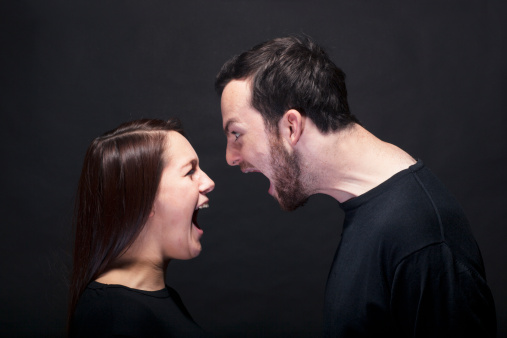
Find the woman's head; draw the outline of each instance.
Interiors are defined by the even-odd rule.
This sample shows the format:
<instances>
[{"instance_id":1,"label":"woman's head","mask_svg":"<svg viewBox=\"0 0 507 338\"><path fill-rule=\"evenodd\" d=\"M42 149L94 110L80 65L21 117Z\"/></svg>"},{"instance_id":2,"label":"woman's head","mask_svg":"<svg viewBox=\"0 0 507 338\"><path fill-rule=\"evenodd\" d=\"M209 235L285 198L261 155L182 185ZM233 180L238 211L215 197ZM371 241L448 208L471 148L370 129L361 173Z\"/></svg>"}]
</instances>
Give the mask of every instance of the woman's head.
<instances>
[{"instance_id":1,"label":"woman's head","mask_svg":"<svg viewBox=\"0 0 507 338\"><path fill-rule=\"evenodd\" d=\"M197 223L197 213L199 209L208 207L208 199L205 195L214 188L214 182L200 169L198 156L190 144L181 134L174 132L168 132L166 139L166 150L164 155L165 163L156 195L151 212L142 233L142 240L139 244L149 243L150 250L149 255L150 259L188 259L197 256L201 250L200 238L203 233Z\"/></svg>"},{"instance_id":2,"label":"woman's head","mask_svg":"<svg viewBox=\"0 0 507 338\"><path fill-rule=\"evenodd\" d=\"M91 143L86 153L77 192L74 219L76 235L74 250L74 263L71 284L71 314L80 295L88 283L102 274L120 257L126 252L136 239L146 226L155 228L154 224L160 224L163 220L173 222L176 218L160 219L163 214L161 196L165 196L172 191L172 184L179 182L173 176L167 174L182 155L190 153L194 164L188 171L194 170L201 175L203 183L199 186L205 193L213 188L213 182L197 167L197 157L191 146L183 136L183 130L178 120L172 119L167 121L148 119L144 119L125 123L97 138ZM189 185L186 190L180 190L180 202L185 201L188 194L201 195L194 180L193 185ZM166 231L171 228L167 224Z\"/></svg>"}]
</instances>

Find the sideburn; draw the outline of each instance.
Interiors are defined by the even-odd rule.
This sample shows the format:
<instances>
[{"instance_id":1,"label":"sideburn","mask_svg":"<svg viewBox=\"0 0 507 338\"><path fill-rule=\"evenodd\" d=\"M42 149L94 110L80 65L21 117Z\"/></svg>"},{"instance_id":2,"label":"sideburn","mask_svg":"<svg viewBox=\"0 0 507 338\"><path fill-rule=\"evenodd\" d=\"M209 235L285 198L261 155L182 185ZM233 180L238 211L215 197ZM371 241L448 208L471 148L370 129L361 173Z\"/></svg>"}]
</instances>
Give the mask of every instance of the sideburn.
<instances>
[{"instance_id":1,"label":"sideburn","mask_svg":"<svg viewBox=\"0 0 507 338\"><path fill-rule=\"evenodd\" d=\"M305 204L309 196L305 191L301 179L301 170L299 158L297 153L290 154L284 147L280 139L275 136L271 136L269 141L271 157L271 165L274 176L274 187L278 197L278 201L282 210L288 211L292 211Z\"/></svg>"}]
</instances>

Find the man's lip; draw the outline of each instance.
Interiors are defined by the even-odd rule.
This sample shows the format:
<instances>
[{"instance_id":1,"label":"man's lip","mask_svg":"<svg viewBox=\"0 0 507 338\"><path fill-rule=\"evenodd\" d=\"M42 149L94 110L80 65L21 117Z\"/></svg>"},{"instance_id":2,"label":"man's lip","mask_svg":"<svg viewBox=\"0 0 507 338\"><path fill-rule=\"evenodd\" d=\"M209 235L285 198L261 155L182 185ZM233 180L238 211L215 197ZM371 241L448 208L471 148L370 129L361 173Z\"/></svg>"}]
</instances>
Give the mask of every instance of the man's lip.
<instances>
[{"instance_id":1,"label":"man's lip","mask_svg":"<svg viewBox=\"0 0 507 338\"><path fill-rule=\"evenodd\" d=\"M241 169L243 173L247 173L258 172L260 173L262 171L252 168L243 168L245 169Z\"/></svg>"},{"instance_id":2,"label":"man's lip","mask_svg":"<svg viewBox=\"0 0 507 338\"><path fill-rule=\"evenodd\" d=\"M270 180L270 185L268 190L268 194L269 194L274 197L275 197L275 192L273 184L272 184Z\"/></svg>"}]
</instances>

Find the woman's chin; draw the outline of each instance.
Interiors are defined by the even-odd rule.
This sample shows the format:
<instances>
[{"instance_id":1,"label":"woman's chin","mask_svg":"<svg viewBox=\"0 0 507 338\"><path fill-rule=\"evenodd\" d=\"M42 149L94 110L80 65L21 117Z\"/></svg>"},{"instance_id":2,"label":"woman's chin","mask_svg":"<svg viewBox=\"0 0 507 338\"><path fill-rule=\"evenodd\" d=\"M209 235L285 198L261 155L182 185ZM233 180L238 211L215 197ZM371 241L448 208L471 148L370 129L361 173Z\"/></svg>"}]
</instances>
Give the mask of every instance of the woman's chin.
<instances>
[{"instance_id":1,"label":"woman's chin","mask_svg":"<svg viewBox=\"0 0 507 338\"><path fill-rule=\"evenodd\" d=\"M194 225L193 226L193 232L194 230L193 237L193 241L192 246L190 250L191 258L197 257L201 252L202 250L202 246L200 240L201 237L203 233L202 229L199 228Z\"/></svg>"},{"instance_id":2,"label":"woman's chin","mask_svg":"<svg viewBox=\"0 0 507 338\"><path fill-rule=\"evenodd\" d=\"M199 242L198 245L195 246L190 253L190 255L189 259L191 259L197 257L201 253L202 249L201 245Z\"/></svg>"}]
</instances>

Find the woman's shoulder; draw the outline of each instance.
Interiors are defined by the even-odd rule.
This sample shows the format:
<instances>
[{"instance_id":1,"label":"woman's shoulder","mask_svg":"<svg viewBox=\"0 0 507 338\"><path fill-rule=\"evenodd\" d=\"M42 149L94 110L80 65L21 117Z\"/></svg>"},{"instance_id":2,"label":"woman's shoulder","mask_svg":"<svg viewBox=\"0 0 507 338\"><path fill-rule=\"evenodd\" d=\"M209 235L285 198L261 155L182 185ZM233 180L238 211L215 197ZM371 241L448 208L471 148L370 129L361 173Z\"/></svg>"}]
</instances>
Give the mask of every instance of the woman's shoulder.
<instances>
[{"instance_id":1,"label":"woman's shoulder","mask_svg":"<svg viewBox=\"0 0 507 338\"><path fill-rule=\"evenodd\" d=\"M148 291L133 289L120 285L110 285L93 282L87 287L80 300L76 309L74 322L79 330L85 330L87 336L99 336L111 334L116 335L139 336L155 336L180 335L191 332L193 336L199 336L203 333L201 328L194 321L184 305L178 293L168 286L160 291Z\"/></svg>"},{"instance_id":2,"label":"woman's shoulder","mask_svg":"<svg viewBox=\"0 0 507 338\"><path fill-rule=\"evenodd\" d=\"M153 328L157 321L153 313L152 305L150 303L151 296L145 295L143 291L133 289L120 285L109 285L96 282L91 282L81 296L76 308L73 320L73 326L76 331L83 333L87 336L98 334L100 336L110 334L129 334L138 332L145 333ZM155 297L162 298L167 295L167 291L163 292L154 292Z\"/></svg>"}]
</instances>

